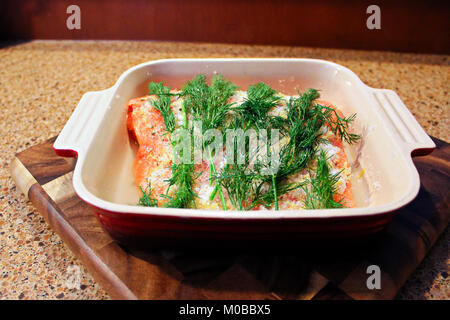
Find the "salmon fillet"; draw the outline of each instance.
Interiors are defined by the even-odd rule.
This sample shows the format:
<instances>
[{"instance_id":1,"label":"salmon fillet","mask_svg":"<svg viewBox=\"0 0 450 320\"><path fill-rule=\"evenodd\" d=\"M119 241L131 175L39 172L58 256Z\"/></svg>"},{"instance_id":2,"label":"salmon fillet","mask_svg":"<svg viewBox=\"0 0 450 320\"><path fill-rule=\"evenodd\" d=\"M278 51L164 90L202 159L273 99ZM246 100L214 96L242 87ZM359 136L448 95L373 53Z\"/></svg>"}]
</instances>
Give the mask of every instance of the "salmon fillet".
<instances>
[{"instance_id":1,"label":"salmon fillet","mask_svg":"<svg viewBox=\"0 0 450 320\"><path fill-rule=\"evenodd\" d=\"M146 189L151 183L152 197L158 201L158 205L162 206L168 201L164 194L171 196L176 192L176 186L172 186L168 191L168 180L172 175L171 164L172 147L170 141L170 134L166 132L163 118L159 110L154 107L152 102L157 96L145 96L129 100L128 107L127 127L139 146L134 166L136 186ZM319 147L327 152L332 174L342 171L337 186L337 193L333 195L336 201L340 200L345 207L354 207L355 203L353 197L350 178L351 170L341 139L332 133L328 128L324 126L322 138L326 139L329 143L322 143ZM221 203L217 193L213 201L208 200L215 186L209 184L209 174L210 170L208 162L204 161L195 165L195 172L199 174L198 178L194 180L193 190L197 196L195 200L195 207L201 209L221 209ZM279 210L303 209L304 205L305 192L301 187L282 195L279 199ZM171 96L171 108L175 116L178 125L182 123L181 107L184 100L177 96ZM307 168L288 178L290 182L299 182L310 178L311 168ZM246 99L246 91L237 91L230 100L239 104ZM268 113L272 115L286 116L286 102ZM214 161L216 170L220 171L223 167L225 161L217 157ZM233 207L225 190L223 190L228 209ZM333 105L325 101L317 101L321 104L335 109ZM265 206L257 206L254 210L265 210ZM290 97L280 93L279 94L285 101ZM174 94L178 91L170 91Z\"/></svg>"}]
</instances>

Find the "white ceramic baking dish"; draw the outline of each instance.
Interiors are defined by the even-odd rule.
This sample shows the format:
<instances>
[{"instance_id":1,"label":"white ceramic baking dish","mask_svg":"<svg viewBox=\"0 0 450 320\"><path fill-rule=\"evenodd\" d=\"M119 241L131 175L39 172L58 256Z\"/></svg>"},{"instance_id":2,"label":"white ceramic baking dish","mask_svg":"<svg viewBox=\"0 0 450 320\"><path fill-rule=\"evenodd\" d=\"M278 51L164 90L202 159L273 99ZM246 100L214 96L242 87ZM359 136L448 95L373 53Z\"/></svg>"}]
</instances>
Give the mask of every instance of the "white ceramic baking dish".
<instances>
[{"instance_id":1,"label":"white ceramic baking dish","mask_svg":"<svg viewBox=\"0 0 450 320\"><path fill-rule=\"evenodd\" d=\"M78 156L73 178L74 189L81 199L90 204L106 229L119 241L127 242L145 237L155 239L215 238L219 239L234 238L268 238L283 235L306 237L353 236L379 231L388 222L394 212L414 199L418 192L420 184L418 173L410 156L429 153L436 147L394 91L367 87L351 70L332 62L312 59L167 59L147 62L134 67L122 74L114 86L104 91L89 92L84 95L54 144L55 151L61 156ZM134 182L133 165L136 149L129 137L126 126L127 104L129 99L147 94L147 86L150 81L162 81L174 88L179 88L182 83L201 73L210 76L218 72L243 87L259 81L265 81L276 89L289 94L312 87L320 90L321 99L329 101L346 114L357 113L357 119L352 129L363 136L362 144L345 149L353 168L352 182L357 208L279 211L223 211L188 209L153 208L136 206L139 194Z\"/></svg>"}]
</instances>

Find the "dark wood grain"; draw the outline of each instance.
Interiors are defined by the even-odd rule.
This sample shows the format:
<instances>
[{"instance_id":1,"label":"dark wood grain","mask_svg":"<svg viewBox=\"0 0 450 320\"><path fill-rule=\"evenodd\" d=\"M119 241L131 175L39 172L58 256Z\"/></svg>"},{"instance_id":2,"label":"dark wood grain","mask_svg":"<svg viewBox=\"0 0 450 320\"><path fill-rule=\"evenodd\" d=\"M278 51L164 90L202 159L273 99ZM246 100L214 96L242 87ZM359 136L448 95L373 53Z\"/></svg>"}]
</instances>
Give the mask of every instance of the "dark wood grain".
<instances>
[{"instance_id":1,"label":"dark wood grain","mask_svg":"<svg viewBox=\"0 0 450 320\"><path fill-rule=\"evenodd\" d=\"M55 153L52 147L53 143L56 137L48 140L45 144L47 147L43 149L42 145L36 145L25 150L20 153L20 160L40 185L42 185L57 178L74 170L76 162L76 158L71 158L55 157ZM35 160L39 158L39 162Z\"/></svg>"},{"instance_id":2,"label":"dark wood grain","mask_svg":"<svg viewBox=\"0 0 450 320\"><path fill-rule=\"evenodd\" d=\"M204 251L166 251L156 250L148 251L120 246L105 233L88 205L75 195L70 180L75 161L68 161L55 155L52 149L53 140L33 147L18 154L17 158L37 181L28 191L29 198L51 226L62 238L75 255L80 258L95 278L113 298L122 299L297 299L301 298L316 299L392 299L430 249L449 222L450 154L449 144L433 138L438 148L431 155L413 159L420 173L421 185L418 197L406 207L398 211L386 229L371 237L343 243L338 242L325 244L305 243L302 250L292 251L244 251L235 252L214 250ZM372 264L378 265L382 272L382 290L368 290L366 286L367 266ZM52 198L52 186L66 182L67 195Z\"/></svg>"},{"instance_id":3,"label":"dark wood grain","mask_svg":"<svg viewBox=\"0 0 450 320\"><path fill-rule=\"evenodd\" d=\"M95 278L112 297L118 299L136 299L135 295L110 269L105 260L101 260L94 250L90 248L73 225L70 222L59 207L46 193L39 184L34 184L29 191L28 196L38 210L56 233L58 233L74 255L81 259L89 271ZM114 255L117 249L111 248L109 256Z\"/></svg>"},{"instance_id":4,"label":"dark wood grain","mask_svg":"<svg viewBox=\"0 0 450 320\"><path fill-rule=\"evenodd\" d=\"M352 300L352 298L347 295L340 289L334 284L330 281L322 290L317 293L317 295L311 300Z\"/></svg>"}]
</instances>

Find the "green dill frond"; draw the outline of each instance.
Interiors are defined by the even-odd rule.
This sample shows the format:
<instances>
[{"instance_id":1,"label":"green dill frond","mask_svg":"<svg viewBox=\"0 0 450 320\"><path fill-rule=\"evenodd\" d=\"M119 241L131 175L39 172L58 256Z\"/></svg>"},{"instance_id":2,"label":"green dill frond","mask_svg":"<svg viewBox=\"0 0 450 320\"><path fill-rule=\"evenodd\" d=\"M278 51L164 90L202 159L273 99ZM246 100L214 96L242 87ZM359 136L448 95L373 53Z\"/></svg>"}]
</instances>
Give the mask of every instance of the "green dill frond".
<instances>
[{"instance_id":1,"label":"green dill frond","mask_svg":"<svg viewBox=\"0 0 450 320\"><path fill-rule=\"evenodd\" d=\"M322 149L317 159L317 168L314 177L310 181L310 187L303 187L306 194L304 201L305 209L315 209L338 208L344 207L341 200L335 201L334 196L337 191L336 185L339 180L340 175L342 171L335 174L330 174L330 168L327 160L328 160L326 153Z\"/></svg>"},{"instance_id":2,"label":"green dill frond","mask_svg":"<svg viewBox=\"0 0 450 320\"><path fill-rule=\"evenodd\" d=\"M252 171L248 172L248 167L234 165L226 168L225 174L219 177L220 182L227 191L232 203L245 210L251 209L259 205L270 207L274 204L277 211L278 207L278 199L291 190L302 187L304 183L286 184L287 179L294 174L306 168L315 156L315 148L321 141L321 130L324 120L311 112L311 104L318 96L318 91L311 89L296 99L291 99L288 103L288 120L281 117L271 117L266 114L280 103L280 98L275 95L276 91L261 83L249 88L247 100L237 109L241 116L233 120L230 125L233 129L252 126L255 130L277 128L290 139L280 150L280 165L278 171L272 175L261 175L261 170L264 166L256 164ZM245 200L244 205L240 204Z\"/></svg>"},{"instance_id":3,"label":"green dill frond","mask_svg":"<svg viewBox=\"0 0 450 320\"><path fill-rule=\"evenodd\" d=\"M196 195L193 190L194 172L194 166L191 164L185 164L181 163L172 165L172 177L168 180L169 186L168 191L171 186L175 185L179 187L178 188L173 197L167 195L161 195L169 200L165 205L165 207L174 208L187 208L191 207L194 202Z\"/></svg>"},{"instance_id":4,"label":"green dill frond","mask_svg":"<svg viewBox=\"0 0 450 320\"><path fill-rule=\"evenodd\" d=\"M184 98L184 105L186 109L192 112L194 120L202 121L202 133L210 129L216 129L223 126L227 119L229 111L232 105L229 100L236 90L237 87L231 82L224 79L222 75L216 75L212 77L211 86L208 86L205 75L200 75L190 81L183 88L182 94ZM210 175L210 180L212 183L212 175L216 175L216 171L211 153L209 153ZM218 192L222 203L222 209L227 210L224 196L220 187L213 192ZM204 141L203 145L203 149L207 148L210 141Z\"/></svg>"},{"instance_id":5,"label":"green dill frond","mask_svg":"<svg viewBox=\"0 0 450 320\"><path fill-rule=\"evenodd\" d=\"M293 190L300 188L304 186L305 182L293 183L287 183L282 180L277 183L275 176L271 176L272 180L272 185L267 182L264 183L270 187L266 192L261 192L263 184L258 185L256 189L256 194L253 201L249 207L251 209L259 205L262 205L268 208L275 204L275 210L278 210L278 206L277 204L278 200L285 194ZM276 197L275 199L274 194Z\"/></svg>"},{"instance_id":6,"label":"green dill frond","mask_svg":"<svg viewBox=\"0 0 450 320\"><path fill-rule=\"evenodd\" d=\"M246 98L239 106L229 102L238 87L218 74L212 78L209 86L205 75L200 75L185 84L179 96L183 97L183 128L188 129L188 113L191 119L202 122L202 133L210 129L221 129L225 136L227 129L254 129L258 135L261 129L278 129L283 138L287 138L287 142L281 146L278 171L270 175L263 174L270 164L251 161L249 146L245 145L245 164L227 164L219 173L214 166L213 155L210 150L208 160L210 167L209 173L210 185L213 181L217 184L210 196L211 202L218 193L222 202L222 208L227 210L222 190L226 191L232 205L238 210L250 210L261 205L279 210L279 201L286 193L302 187L306 194L304 204L306 208L338 208L343 206L342 201L335 201L336 187L341 172L330 175L330 168L324 151L317 153L318 144L323 143L322 128L327 125L332 132L342 140L350 144L359 140L360 136L349 132L349 126L356 116L342 117L332 108L318 104L314 101L320 96L318 90L310 89L287 101L287 118L269 115L269 111L281 105L283 101L271 87L261 82L249 87ZM169 199L165 206L176 208L188 208L194 206L196 195L193 190L193 184L200 174L194 173L194 164L172 164L172 177L167 181L169 185L166 194L161 196ZM173 132L176 125L175 118L170 107L172 95L169 88L160 83L149 83L149 93L159 96L152 104L162 113L167 131ZM310 166L317 160L317 167L310 180L297 183L289 183L289 178ZM169 189L174 185L178 188L173 196L168 196ZM144 200L151 204L155 203L148 192ZM208 145L213 141L203 141L203 149L208 151ZM267 139L270 146L271 136Z\"/></svg>"},{"instance_id":7,"label":"green dill frond","mask_svg":"<svg viewBox=\"0 0 450 320\"><path fill-rule=\"evenodd\" d=\"M232 205L239 210L249 210L249 206L251 202L258 174L253 172L247 172L247 166L243 164L227 164L223 170L223 172L217 175L214 178L227 192Z\"/></svg>"},{"instance_id":8,"label":"green dill frond","mask_svg":"<svg viewBox=\"0 0 450 320\"><path fill-rule=\"evenodd\" d=\"M299 98L292 98L287 102L288 118L291 123L297 123L299 119L302 120L314 118L317 114L311 107L312 102L320 96L319 92L316 90L311 88L302 94L299 93Z\"/></svg>"},{"instance_id":9,"label":"green dill frond","mask_svg":"<svg viewBox=\"0 0 450 320\"><path fill-rule=\"evenodd\" d=\"M193 190L193 182L195 178L194 169L194 165L191 163L176 163L175 159L172 159L173 162L172 167L172 177L168 181L169 185L165 195L163 196L170 200L164 206L172 208L187 208L191 207L194 202L196 195ZM186 131L188 129L187 116L187 107L183 104L183 127ZM168 196L169 189L175 185L178 187L177 191L173 197ZM173 148L177 143L182 142L180 141L172 141ZM180 153L180 158L183 159L183 150ZM191 158L193 153L191 148ZM191 127L190 134L192 134L192 129Z\"/></svg>"},{"instance_id":10,"label":"green dill frond","mask_svg":"<svg viewBox=\"0 0 450 320\"><path fill-rule=\"evenodd\" d=\"M156 199L152 198L151 194L152 194L151 184L149 181L148 185L145 190L140 186L139 187L142 193L142 195L139 200L138 205L142 206L151 207L158 207L158 203Z\"/></svg>"},{"instance_id":11,"label":"green dill frond","mask_svg":"<svg viewBox=\"0 0 450 320\"><path fill-rule=\"evenodd\" d=\"M350 123L354 121L356 117L356 114L353 114L348 117L340 117L337 111L329 107L324 106L320 105L316 105L322 109L322 114L325 121L328 125L333 133L342 140L350 144L352 144L360 140L362 138L358 135L348 131Z\"/></svg>"},{"instance_id":12,"label":"green dill frond","mask_svg":"<svg viewBox=\"0 0 450 320\"><path fill-rule=\"evenodd\" d=\"M149 91L149 95L156 95L159 97L152 102L155 108L160 111L164 121L167 132L173 132L175 128L175 118L173 113L171 109L171 101L170 88L164 86L162 82L160 83L151 82L148 87Z\"/></svg>"},{"instance_id":13,"label":"green dill frond","mask_svg":"<svg viewBox=\"0 0 450 320\"><path fill-rule=\"evenodd\" d=\"M273 108L279 105L281 101L280 97L276 95L277 92L265 83L260 82L258 84L250 86L247 92L247 99L239 106L234 109L241 117L247 128L252 127L259 129L265 129L270 125L271 117L268 116L268 112Z\"/></svg>"},{"instance_id":14,"label":"green dill frond","mask_svg":"<svg viewBox=\"0 0 450 320\"><path fill-rule=\"evenodd\" d=\"M185 85L182 91L187 110L191 111L195 120L202 120L203 129L205 130L213 128L217 128L223 125L232 104L228 103L229 98L233 95L237 87L231 82L225 79L220 75L214 75L211 82L211 86L208 86L205 75L199 75Z\"/></svg>"}]
</instances>

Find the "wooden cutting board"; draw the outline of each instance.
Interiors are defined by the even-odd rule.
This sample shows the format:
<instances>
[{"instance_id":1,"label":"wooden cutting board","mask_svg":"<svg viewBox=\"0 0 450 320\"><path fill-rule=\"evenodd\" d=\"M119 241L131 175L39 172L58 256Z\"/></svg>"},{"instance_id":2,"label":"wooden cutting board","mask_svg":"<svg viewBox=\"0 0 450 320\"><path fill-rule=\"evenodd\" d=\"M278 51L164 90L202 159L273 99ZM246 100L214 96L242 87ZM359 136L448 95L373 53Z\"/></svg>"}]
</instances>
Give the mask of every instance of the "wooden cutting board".
<instances>
[{"instance_id":1,"label":"wooden cutting board","mask_svg":"<svg viewBox=\"0 0 450 320\"><path fill-rule=\"evenodd\" d=\"M449 222L450 152L449 144L434 138L437 148L431 155L413 159L420 173L421 186L419 195L410 205L400 210L385 230L371 237L344 243L320 244L306 243L298 249L250 252L211 251L205 252L155 250L145 251L120 246L106 234L88 206L77 197L72 186L72 175L76 160L57 156L52 150L53 139L38 145L17 154L11 166L13 177L20 188L77 257L81 259L93 276L113 298L120 299L392 299L425 256ZM378 265L381 271L381 289L368 290L366 282L369 276L366 269L370 265Z\"/></svg>"}]
</instances>

